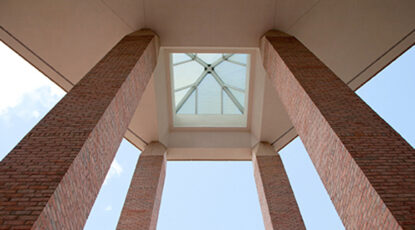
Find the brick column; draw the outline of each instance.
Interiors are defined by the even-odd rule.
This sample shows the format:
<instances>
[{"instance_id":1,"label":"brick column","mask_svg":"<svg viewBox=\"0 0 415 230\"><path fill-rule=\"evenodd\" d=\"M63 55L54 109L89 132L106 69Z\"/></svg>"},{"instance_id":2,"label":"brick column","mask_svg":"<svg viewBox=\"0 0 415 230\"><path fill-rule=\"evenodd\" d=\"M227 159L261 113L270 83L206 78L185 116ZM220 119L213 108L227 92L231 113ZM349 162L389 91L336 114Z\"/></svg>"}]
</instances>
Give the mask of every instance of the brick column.
<instances>
[{"instance_id":1,"label":"brick column","mask_svg":"<svg viewBox=\"0 0 415 230\"><path fill-rule=\"evenodd\" d=\"M22 140L4 159L0 164L0 229L82 229L120 143L129 123L155 67L158 50L157 37L149 31L139 31L126 36L82 79L73 88Z\"/></svg>"},{"instance_id":2,"label":"brick column","mask_svg":"<svg viewBox=\"0 0 415 230\"><path fill-rule=\"evenodd\" d=\"M413 148L366 104L340 79L301 43L294 37L277 31L273 31L266 34L261 41L261 49L264 65L278 93L328 192L344 224L347 229L415 229L415 152Z\"/></svg>"},{"instance_id":3,"label":"brick column","mask_svg":"<svg viewBox=\"0 0 415 230\"><path fill-rule=\"evenodd\" d=\"M166 164L166 148L161 144L157 142L151 142L141 154L138 161L129 189L118 224L117 229L122 230L155 230L156 228L162 193L164 184Z\"/></svg>"},{"instance_id":4,"label":"brick column","mask_svg":"<svg viewBox=\"0 0 415 230\"><path fill-rule=\"evenodd\" d=\"M287 230L285 229L298 230L305 229L305 227L296 201L283 165L280 157L269 143L260 142L255 147L253 151L252 159L254 170L254 174L263 216L265 228L267 230L272 230L276 229Z\"/></svg>"}]
</instances>

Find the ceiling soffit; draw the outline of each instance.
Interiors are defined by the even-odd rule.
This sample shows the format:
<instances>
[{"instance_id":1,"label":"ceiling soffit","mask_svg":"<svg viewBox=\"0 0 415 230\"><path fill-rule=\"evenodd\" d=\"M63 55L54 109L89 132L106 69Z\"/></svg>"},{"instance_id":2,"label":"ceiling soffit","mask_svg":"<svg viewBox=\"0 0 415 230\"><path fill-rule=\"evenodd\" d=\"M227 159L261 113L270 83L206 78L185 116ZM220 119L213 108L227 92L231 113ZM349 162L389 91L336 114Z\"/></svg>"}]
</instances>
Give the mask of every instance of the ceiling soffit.
<instances>
[{"instance_id":1,"label":"ceiling soffit","mask_svg":"<svg viewBox=\"0 0 415 230\"><path fill-rule=\"evenodd\" d=\"M67 91L75 84L126 34L143 27L152 28L160 35L163 49L198 47L214 49L224 48L257 50L260 35L272 28L279 29L294 35L302 42L346 83L353 89L357 88L413 44L415 40L413 13L415 9L415 0L403 0L398 3L386 0L339 1L317 0L264 0L254 1L226 0L222 1L182 0L165 1L129 0L121 4L116 0L66 1L54 1L40 0L36 2L5 0L0 2L0 37L3 41ZM275 92L267 82L259 57L253 67L256 77L252 92L261 102L253 104L251 110L250 145L256 141L261 140L272 141L277 149L288 143L295 134L278 100ZM158 66L154 74L153 85L147 89L134 118L126 137L141 149L149 140L157 139L169 143L169 121L159 112L161 108L168 106L168 102L159 99L165 97L166 88L161 89L164 79L157 76L166 76L165 63L160 56ZM157 117L154 122L143 125L138 120L148 116ZM263 127L278 120L277 127L284 131L267 130ZM277 107L277 111L265 111ZM143 107L150 108L143 113Z\"/></svg>"}]
</instances>

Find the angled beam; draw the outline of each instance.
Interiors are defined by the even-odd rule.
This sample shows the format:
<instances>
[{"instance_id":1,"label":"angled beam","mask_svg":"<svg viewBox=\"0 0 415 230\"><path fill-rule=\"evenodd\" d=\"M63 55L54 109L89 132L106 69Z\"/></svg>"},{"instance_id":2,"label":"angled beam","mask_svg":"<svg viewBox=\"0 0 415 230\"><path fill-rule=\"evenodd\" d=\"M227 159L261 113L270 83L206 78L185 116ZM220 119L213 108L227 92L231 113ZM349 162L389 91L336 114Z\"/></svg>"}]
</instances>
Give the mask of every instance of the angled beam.
<instances>
[{"instance_id":1,"label":"angled beam","mask_svg":"<svg viewBox=\"0 0 415 230\"><path fill-rule=\"evenodd\" d=\"M208 68L209 66L208 64L196 55L194 54L189 53L185 54L187 55L194 60L203 66L203 67ZM217 66L232 56L234 54L227 54L225 55L224 55L219 59L210 65L211 68L213 68Z\"/></svg>"},{"instance_id":2,"label":"angled beam","mask_svg":"<svg viewBox=\"0 0 415 230\"><path fill-rule=\"evenodd\" d=\"M221 59L219 59L213 63L212 63L211 67L212 65L212 68L214 68L229 58L234 54L223 54Z\"/></svg>"},{"instance_id":3,"label":"angled beam","mask_svg":"<svg viewBox=\"0 0 415 230\"><path fill-rule=\"evenodd\" d=\"M234 60L226 59L227 62L228 60L228 62L236 64L242 66L246 67L246 64L235 61Z\"/></svg>"},{"instance_id":4,"label":"angled beam","mask_svg":"<svg viewBox=\"0 0 415 230\"><path fill-rule=\"evenodd\" d=\"M194 83L187 85L174 90L176 92L180 91L184 89L189 88L195 85L194 84Z\"/></svg>"},{"instance_id":5,"label":"angled beam","mask_svg":"<svg viewBox=\"0 0 415 230\"><path fill-rule=\"evenodd\" d=\"M242 88L235 87L225 83L225 87L227 87L231 89L233 89L242 93L245 93L245 90L241 89Z\"/></svg>"},{"instance_id":6,"label":"angled beam","mask_svg":"<svg viewBox=\"0 0 415 230\"><path fill-rule=\"evenodd\" d=\"M212 75L218 83L222 88L226 94L227 94L238 109L243 115L244 112L244 108L239 102L233 94L222 80L217 74L215 71L212 71L211 73Z\"/></svg>"},{"instance_id":7,"label":"angled beam","mask_svg":"<svg viewBox=\"0 0 415 230\"><path fill-rule=\"evenodd\" d=\"M196 89L204 78L206 77L208 72L206 71L202 72L202 73L191 87L191 89L189 90L178 104L176 107L176 114L179 111L187 100L192 94Z\"/></svg>"},{"instance_id":8,"label":"angled beam","mask_svg":"<svg viewBox=\"0 0 415 230\"><path fill-rule=\"evenodd\" d=\"M202 65L203 67L208 68L208 64L198 57L197 56L197 55L189 53L186 53L186 55L187 55L195 61Z\"/></svg>"},{"instance_id":9,"label":"angled beam","mask_svg":"<svg viewBox=\"0 0 415 230\"><path fill-rule=\"evenodd\" d=\"M177 63L174 63L173 66L174 66L187 63L193 61L193 59L189 59L189 60L182 61Z\"/></svg>"}]
</instances>

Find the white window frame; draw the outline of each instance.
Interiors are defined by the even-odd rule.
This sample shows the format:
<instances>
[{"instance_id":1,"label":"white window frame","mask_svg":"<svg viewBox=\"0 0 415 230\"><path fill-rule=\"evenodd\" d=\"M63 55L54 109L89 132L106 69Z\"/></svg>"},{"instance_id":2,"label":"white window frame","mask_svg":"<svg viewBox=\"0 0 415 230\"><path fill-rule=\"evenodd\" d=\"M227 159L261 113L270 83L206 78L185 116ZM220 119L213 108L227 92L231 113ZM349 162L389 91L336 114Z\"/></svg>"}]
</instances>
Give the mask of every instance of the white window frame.
<instances>
[{"instance_id":1,"label":"white window frame","mask_svg":"<svg viewBox=\"0 0 415 230\"><path fill-rule=\"evenodd\" d=\"M170 53L170 69L172 109L173 121L173 127L239 127L243 128L247 126L248 101L249 89L250 58L251 58L249 53L242 53L247 55L247 60L246 64L240 63L228 59L234 54L222 54L222 58L209 65L197 56L197 54L189 53L185 53L189 56L190 60L188 60L173 64L173 53ZM196 89L197 92L197 87L208 74L211 74L222 88L221 95L221 114L197 114L197 99L195 103L196 109L195 108L196 114L177 114L177 112L189 98ZM246 85L244 90L226 84L219 75L215 72L214 68L224 61L226 61L241 65L246 66ZM202 65L205 69L198 79L193 83L175 90L174 89L174 73L173 66L186 63L191 61L195 61ZM227 94L231 100L242 114L223 114L223 100L222 96L223 92ZM244 91L245 96L244 105L241 105L229 88L239 91ZM191 88L176 106L175 99L175 92L185 89L191 87Z\"/></svg>"}]
</instances>

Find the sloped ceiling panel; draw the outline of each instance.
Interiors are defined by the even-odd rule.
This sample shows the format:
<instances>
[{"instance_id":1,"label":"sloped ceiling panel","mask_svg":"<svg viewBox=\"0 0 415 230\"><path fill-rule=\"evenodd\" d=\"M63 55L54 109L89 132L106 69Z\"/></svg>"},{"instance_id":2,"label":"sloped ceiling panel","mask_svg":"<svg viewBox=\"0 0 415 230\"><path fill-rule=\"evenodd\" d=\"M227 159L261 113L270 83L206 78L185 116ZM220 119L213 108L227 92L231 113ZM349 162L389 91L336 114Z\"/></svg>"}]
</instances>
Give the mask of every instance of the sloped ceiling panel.
<instances>
[{"instance_id":1,"label":"sloped ceiling panel","mask_svg":"<svg viewBox=\"0 0 415 230\"><path fill-rule=\"evenodd\" d=\"M275 0L217 0L213 1L199 0L177 0L173 1L157 0L151 1L146 1L145 16L146 26L152 28L160 35L162 46L179 46L228 47L258 47L259 41L259 37L273 27Z\"/></svg>"},{"instance_id":2,"label":"sloped ceiling panel","mask_svg":"<svg viewBox=\"0 0 415 230\"><path fill-rule=\"evenodd\" d=\"M296 36L301 41L327 65L332 70L345 82L350 84L354 90L367 80L402 52L415 42L415 36L409 36L414 33L415 25L414 15L415 9L415 1L411 0L392 1L386 0L334 1L325 0L321 0L297 20L286 32ZM379 65L368 74L363 74L369 67L379 61L383 62ZM394 55L389 57L384 60L379 60L395 48L399 49ZM408 44L397 48L401 42L405 42ZM353 81L359 82L353 85Z\"/></svg>"},{"instance_id":3,"label":"sloped ceiling panel","mask_svg":"<svg viewBox=\"0 0 415 230\"><path fill-rule=\"evenodd\" d=\"M66 1L50 1L46 0L32 1L23 1L5 0L0 2L0 25L33 52L74 84L80 80L123 36L133 31L130 27L123 22L108 6L97 0L85 1L80 0Z\"/></svg>"}]
</instances>

